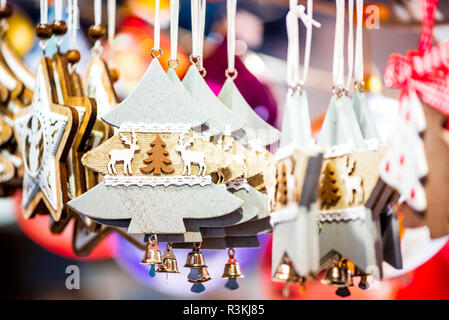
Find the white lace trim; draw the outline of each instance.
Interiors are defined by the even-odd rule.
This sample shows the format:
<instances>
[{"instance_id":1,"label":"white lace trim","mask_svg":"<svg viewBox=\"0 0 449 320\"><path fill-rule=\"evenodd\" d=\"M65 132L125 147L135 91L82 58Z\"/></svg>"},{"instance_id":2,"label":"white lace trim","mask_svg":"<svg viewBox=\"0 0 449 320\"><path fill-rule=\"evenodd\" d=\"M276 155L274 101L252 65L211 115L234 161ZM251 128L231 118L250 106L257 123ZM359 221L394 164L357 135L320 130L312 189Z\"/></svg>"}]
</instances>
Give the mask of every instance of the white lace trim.
<instances>
[{"instance_id":1,"label":"white lace trim","mask_svg":"<svg viewBox=\"0 0 449 320\"><path fill-rule=\"evenodd\" d=\"M119 132L130 132L133 130L136 132L160 133L183 133L188 131L193 127L189 124L180 123L174 124L170 123L162 124L152 123L154 124L142 123L124 123L119 127Z\"/></svg>"},{"instance_id":2,"label":"white lace trim","mask_svg":"<svg viewBox=\"0 0 449 320\"><path fill-rule=\"evenodd\" d=\"M280 210L272 212L270 215L270 223L273 227L277 224L284 222L295 220L298 216L299 212L299 207L295 204L293 204L289 206Z\"/></svg>"},{"instance_id":3,"label":"white lace trim","mask_svg":"<svg viewBox=\"0 0 449 320\"><path fill-rule=\"evenodd\" d=\"M380 144L378 139L374 138L370 139L365 139L365 142L369 151L375 151L379 148Z\"/></svg>"},{"instance_id":4,"label":"white lace trim","mask_svg":"<svg viewBox=\"0 0 449 320\"><path fill-rule=\"evenodd\" d=\"M366 212L366 208L363 206L358 206L358 207L342 209L338 210L320 211L317 215L318 219L322 222L333 222L346 221L361 220L365 220Z\"/></svg>"},{"instance_id":5,"label":"white lace trim","mask_svg":"<svg viewBox=\"0 0 449 320\"><path fill-rule=\"evenodd\" d=\"M212 184L212 180L210 175L202 176L164 176L160 177L154 176L116 176L106 175L104 178L105 185L108 186L158 186L162 185L167 186L174 185L176 186L187 185L191 186L196 185L204 186Z\"/></svg>"},{"instance_id":6,"label":"white lace trim","mask_svg":"<svg viewBox=\"0 0 449 320\"><path fill-rule=\"evenodd\" d=\"M233 190L237 191L243 189L249 192L249 186L247 182L247 179L243 177L239 177L241 178L237 178L227 183L226 184L227 190Z\"/></svg>"},{"instance_id":7,"label":"white lace trim","mask_svg":"<svg viewBox=\"0 0 449 320\"><path fill-rule=\"evenodd\" d=\"M354 149L353 145L349 144L341 144L336 146L326 147L324 158L332 158L340 156L351 153Z\"/></svg>"}]
</instances>

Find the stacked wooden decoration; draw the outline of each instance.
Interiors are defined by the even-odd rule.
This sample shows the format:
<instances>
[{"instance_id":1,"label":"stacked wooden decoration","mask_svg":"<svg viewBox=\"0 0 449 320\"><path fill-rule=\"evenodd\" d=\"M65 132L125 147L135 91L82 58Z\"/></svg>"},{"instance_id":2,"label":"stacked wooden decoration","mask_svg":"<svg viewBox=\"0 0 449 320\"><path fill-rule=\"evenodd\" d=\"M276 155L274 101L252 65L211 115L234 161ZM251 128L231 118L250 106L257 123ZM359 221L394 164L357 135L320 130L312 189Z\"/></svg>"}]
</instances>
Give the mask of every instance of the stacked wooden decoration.
<instances>
[{"instance_id":1,"label":"stacked wooden decoration","mask_svg":"<svg viewBox=\"0 0 449 320\"><path fill-rule=\"evenodd\" d=\"M34 77L21 60L18 54L14 52L6 37L8 25L8 19L13 13L11 5L4 1L4 6L0 8L0 196L4 197L14 194L21 186L24 167L19 152L17 143L13 134L14 120L18 112L30 104L32 95L32 89L34 85Z\"/></svg>"},{"instance_id":2,"label":"stacked wooden decoration","mask_svg":"<svg viewBox=\"0 0 449 320\"><path fill-rule=\"evenodd\" d=\"M375 126L367 108L363 92L363 68L361 34L363 2L357 1L358 26L356 43L355 92L351 98L348 89L353 82L352 68L350 66L347 85L343 80L344 1L337 0L336 38L334 52L334 91L315 151L304 151L311 144L310 123L306 98L302 87L305 82L295 82L295 76L289 78L290 90L284 112L283 133L286 143L281 140L281 148L278 152L275 175L276 179L271 191L275 212L271 214L273 226L273 280L287 283L284 293L288 294L288 283L303 282L308 278L312 279L323 269L328 270L323 283L337 287L337 294L344 297L350 294L348 287L353 286L352 277L361 276L360 288L366 289L368 274L377 279L382 278L382 259L398 268L402 268L397 219L391 208L397 199L397 194L381 180L377 171L372 169L378 167L385 150L380 146ZM293 0L286 25L297 32L289 32L289 54L296 54L290 46L298 37L297 26L289 20L294 14L303 19L307 27L309 42L312 24L311 17L304 14L304 6L297 7ZM349 18L350 26L349 52L354 50L352 42L352 18ZM299 67L294 62L288 63L291 73L298 74ZM293 117L295 126L291 123L292 115L303 114L301 123ZM353 1L349 1L349 17L353 16ZM293 147L303 147L303 152L292 151ZM294 242L288 241L294 235L299 239ZM311 11L311 0L308 4L309 15ZM309 54L306 46L306 60Z\"/></svg>"},{"instance_id":3,"label":"stacked wooden decoration","mask_svg":"<svg viewBox=\"0 0 449 320\"><path fill-rule=\"evenodd\" d=\"M203 283L211 279L201 250L214 249L227 250L229 258L225 264L223 278L229 279L226 288L233 290L239 288L236 279L243 277L234 248L259 246L258 234L273 231L272 279L286 283L285 295L291 282L303 284L326 269L324 283L338 288L337 294L347 296L354 277L361 277L359 288L367 288L367 276L382 279L382 260L399 269L402 265L399 242L397 216L393 209L399 194L385 182L403 191L385 176L381 179L377 168L396 155L384 150L368 110L363 91L362 16L363 0L357 0L357 29L354 64L353 28L352 21L354 0L349 1L348 80L344 81L343 60L344 0L337 0L333 95L317 145L312 138L307 95L304 88L310 57L312 28L321 26L312 17L313 0L308 0L306 8L292 0L287 18L288 39L287 82L289 89L286 99L281 133L269 125L252 110L234 82L238 74L234 64L236 0L227 0L228 28L228 68L225 72L227 78L219 95L215 96L204 79L206 72L202 59L206 0L192 0L192 46L191 65L182 82L176 73L179 0L171 0L171 50L167 73L161 64L159 0L155 0L154 47L150 53L153 59L134 91L120 103L112 86L120 74L102 58L101 38L107 33L101 18L101 0L95 0L95 23L88 31L93 44L91 60L83 82L75 67L81 57L76 48L76 1L70 0L68 26L62 19L62 1L56 0L55 22L47 22L46 0L42 0L41 21L37 28L43 53L34 79L2 38L0 66L0 147L0 181L2 185L20 173L21 161L14 162L15 147L12 141L12 125L23 159L23 212L26 219L38 214L51 214L51 232L60 234L74 218L73 249L78 256L87 256L110 232L117 232L145 252L141 263L150 266L150 275L179 272L174 249L191 249L185 265L191 271L188 278L194 292L204 291ZM299 18L307 28L306 48L302 76L299 69ZM54 35L59 48L50 60L45 53L48 39ZM59 44L68 30L70 49L62 54ZM109 39L113 39L115 22L114 14L108 16ZM280 148L274 156L266 149L280 139ZM424 159L417 166L420 178L427 173ZM9 9L1 8L0 19L7 18ZM167 243L165 252L161 253L158 246L163 242ZM109 0L108 5L115 9L115 0Z\"/></svg>"}]
</instances>

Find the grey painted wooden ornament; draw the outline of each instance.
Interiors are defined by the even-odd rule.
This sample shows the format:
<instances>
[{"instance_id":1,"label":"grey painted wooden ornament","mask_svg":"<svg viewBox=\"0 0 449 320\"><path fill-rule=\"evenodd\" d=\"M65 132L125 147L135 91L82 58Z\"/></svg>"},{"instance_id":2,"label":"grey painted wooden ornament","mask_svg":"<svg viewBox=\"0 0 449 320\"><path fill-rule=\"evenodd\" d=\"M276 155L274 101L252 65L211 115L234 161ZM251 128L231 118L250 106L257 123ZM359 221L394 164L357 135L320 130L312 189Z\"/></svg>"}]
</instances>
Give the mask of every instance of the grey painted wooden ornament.
<instances>
[{"instance_id":1,"label":"grey painted wooden ornament","mask_svg":"<svg viewBox=\"0 0 449 320\"><path fill-rule=\"evenodd\" d=\"M282 129L280 140L280 148L290 145L297 147L304 147L314 144L311 131L311 123L309 113L308 101L306 92L297 90L293 94L287 93L283 114Z\"/></svg>"},{"instance_id":2,"label":"grey painted wooden ornament","mask_svg":"<svg viewBox=\"0 0 449 320\"><path fill-rule=\"evenodd\" d=\"M355 115L361 130L362 135L365 140L367 145L378 146L380 142L380 138L373 118L369 109L366 102L366 98L364 93L356 90L352 98L353 103L353 107Z\"/></svg>"},{"instance_id":3,"label":"grey painted wooden ornament","mask_svg":"<svg viewBox=\"0 0 449 320\"><path fill-rule=\"evenodd\" d=\"M306 277L314 274L319 270L320 264L320 255L318 222L317 217L318 210L317 201L321 167L323 158L321 153L315 148L306 148L310 152L303 182L301 196L299 203L291 202L285 207L271 214L271 223L273 227L272 271L273 276L286 254L290 258L298 275Z\"/></svg>"},{"instance_id":4,"label":"grey painted wooden ornament","mask_svg":"<svg viewBox=\"0 0 449 320\"><path fill-rule=\"evenodd\" d=\"M333 96L330 102L322 127L318 141L318 144L325 147L340 146L344 145L350 148L362 149L362 150L366 149L366 145L362 133L351 104L351 101L348 97L344 96L339 97Z\"/></svg>"},{"instance_id":5,"label":"grey painted wooden ornament","mask_svg":"<svg viewBox=\"0 0 449 320\"><path fill-rule=\"evenodd\" d=\"M284 221L274 223L273 232L272 269L272 275L274 275L285 254L290 258L298 275L306 277L314 273L319 270L319 252L320 252L318 240L318 226L315 215L313 213L317 206L313 207L311 212L305 207L293 204L285 209L284 213L292 216L292 218L283 220Z\"/></svg>"},{"instance_id":6,"label":"grey painted wooden ornament","mask_svg":"<svg viewBox=\"0 0 449 320\"><path fill-rule=\"evenodd\" d=\"M267 198L261 193L255 189L248 185L248 190L243 189L231 191L233 195L241 199L244 202L239 210L242 212L242 218L238 221L231 224L218 226L219 227L208 226L203 224L201 229L203 234L208 234L211 236L221 234L225 234L224 228L229 226L233 226L253 220L266 217L268 215L267 202ZM188 222L186 220L186 225Z\"/></svg>"},{"instance_id":7,"label":"grey painted wooden ornament","mask_svg":"<svg viewBox=\"0 0 449 320\"><path fill-rule=\"evenodd\" d=\"M183 79L182 83L187 90L196 102L198 107L200 108L203 114L207 115L209 119L213 119L222 124L227 129L225 130L232 133L237 131L241 131L245 124L244 119L237 114L227 108L215 95L211 90L199 72L195 65L191 65Z\"/></svg>"},{"instance_id":8,"label":"grey painted wooden ornament","mask_svg":"<svg viewBox=\"0 0 449 320\"><path fill-rule=\"evenodd\" d=\"M226 106L235 113L241 116L246 122L243 128L246 132L248 141L259 141L262 146L270 145L278 141L280 137L280 132L265 121L256 113L246 101L240 92L232 79L227 78L217 98Z\"/></svg>"},{"instance_id":9,"label":"grey painted wooden ornament","mask_svg":"<svg viewBox=\"0 0 449 320\"><path fill-rule=\"evenodd\" d=\"M167 124L175 124L179 123L188 124L192 127L196 127L207 121L207 117L197 111L191 104L189 100L178 94L178 90L174 89L172 82L168 78L160 64L158 59L153 59L145 74L137 86L124 101L123 101L115 108L102 116L102 120L113 126L118 127L124 123Z\"/></svg>"},{"instance_id":10,"label":"grey painted wooden ornament","mask_svg":"<svg viewBox=\"0 0 449 320\"><path fill-rule=\"evenodd\" d=\"M148 186L139 187L135 186L107 186L101 183L79 197L71 200L68 204L71 209L94 219L116 220L121 219L132 219L127 232L132 233L166 233L173 234L186 232L183 218L212 218L236 211L244 202L216 185L198 186L158 186L154 187ZM215 205L220 202L220 206Z\"/></svg>"},{"instance_id":11,"label":"grey painted wooden ornament","mask_svg":"<svg viewBox=\"0 0 449 320\"><path fill-rule=\"evenodd\" d=\"M380 224L373 220L371 210L367 208L362 208L365 212L365 218L350 221L328 222L322 222L322 227L320 231L320 246L321 262L323 264L333 257L333 253L337 252L342 256L353 262L358 268L364 272L371 273L374 277L378 279L382 278L382 268L381 263L382 259L381 252L377 250L376 243L380 243Z\"/></svg>"},{"instance_id":12,"label":"grey painted wooden ornament","mask_svg":"<svg viewBox=\"0 0 449 320\"><path fill-rule=\"evenodd\" d=\"M381 222L382 238L383 260L387 262L395 268L398 269L402 269L403 263L400 243L399 226L398 218L397 214L393 211L391 207L389 206L384 213L380 215Z\"/></svg>"},{"instance_id":13,"label":"grey painted wooden ornament","mask_svg":"<svg viewBox=\"0 0 449 320\"><path fill-rule=\"evenodd\" d=\"M174 68L169 68L167 72L167 76L172 82L173 86L177 91L177 93L181 96L183 100L189 100L189 104L193 106L201 114L201 109L197 105L197 104L190 94L183 85L176 72ZM209 117L207 121L208 131L207 129L209 135L212 136L218 135L223 132L225 128L223 124L213 118ZM204 114L206 117L208 115Z\"/></svg>"}]
</instances>

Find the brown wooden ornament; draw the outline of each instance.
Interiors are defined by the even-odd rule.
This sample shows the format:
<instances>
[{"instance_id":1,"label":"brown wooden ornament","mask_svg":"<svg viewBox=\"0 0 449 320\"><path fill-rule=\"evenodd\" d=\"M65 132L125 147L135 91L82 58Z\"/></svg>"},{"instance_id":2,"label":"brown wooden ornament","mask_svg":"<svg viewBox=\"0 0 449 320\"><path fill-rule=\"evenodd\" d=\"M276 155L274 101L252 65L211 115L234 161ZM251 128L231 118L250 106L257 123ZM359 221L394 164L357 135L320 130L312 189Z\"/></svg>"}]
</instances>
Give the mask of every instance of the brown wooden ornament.
<instances>
[{"instance_id":1,"label":"brown wooden ornament","mask_svg":"<svg viewBox=\"0 0 449 320\"><path fill-rule=\"evenodd\" d=\"M158 134L155 139L150 143L152 149L146 153L150 156L142 161L148 165L139 169L145 173L149 173L154 172L155 175L159 175L163 173L162 172L166 174L174 172L174 169L170 166L172 162L168 157L169 153L166 149L166 144L161 138Z\"/></svg>"},{"instance_id":2,"label":"brown wooden ornament","mask_svg":"<svg viewBox=\"0 0 449 320\"><path fill-rule=\"evenodd\" d=\"M39 62L32 106L20 111L15 119L15 136L23 155L25 170L23 186L23 213L25 218L29 218L34 215L43 202L46 210L38 213L50 213L55 221L59 221L66 211L64 205L67 200L67 192L66 159L76 135L76 129L78 125L78 115L74 108L60 105L55 103L56 97L56 91L52 77L53 73L50 60L43 57Z\"/></svg>"},{"instance_id":3,"label":"brown wooden ornament","mask_svg":"<svg viewBox=\"0 0 449 320\"><path fill-rule=\"evenodd\" d=\"M95 100L84 97L82 88L81 79L75 71L71 73L68 70L68 61L64 54L55 53L52 58L52 62L54 67L55 83L58 92L57 101L61 104L74 107L77 111L79 116L79 125L76 137L73 143L72 148L68 162L68 169L69 189L68 187L69 198L73 198L80 195L86 191L86 180L83 167L81 163L81 158L85 151L85 147L96 120L96 105Z\"/></svg>"},{"instance_id":4,"label":"brown wooden ornament","mask_svg":"<svg viewBox=\"0 0 449 320\"><path fill-rule=\"evenodd\" d=\"M329 162L327 162L323 173L323 177L321 183L320 191L321 207L324 208L329 208L333 206L337 203L340 198L338 185L337 187L336 183L335 170Z\"/></svg>"}]
</instances>

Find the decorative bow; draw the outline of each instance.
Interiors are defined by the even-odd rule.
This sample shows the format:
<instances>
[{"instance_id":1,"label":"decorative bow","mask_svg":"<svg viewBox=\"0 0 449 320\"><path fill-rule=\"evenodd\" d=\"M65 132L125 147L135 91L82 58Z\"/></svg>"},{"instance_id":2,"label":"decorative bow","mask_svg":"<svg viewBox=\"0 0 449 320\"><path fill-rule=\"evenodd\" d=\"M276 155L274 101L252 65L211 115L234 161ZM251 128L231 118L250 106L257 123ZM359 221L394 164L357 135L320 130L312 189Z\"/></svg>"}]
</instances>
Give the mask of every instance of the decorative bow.
<instances>
[{"instance_id":1,"label":"decorative bow","mask_svg":"<svg viewBox=\"0 0 449 320\"><path fill-rule=\"evenodd\" d=\"M400 100L412 91L416 92L425 103L435 108L444 114L449 115L449 41L444 42L432 48L434 14L438 0L421 0L421 4L424 12L422 24L422 31L420 39L418 51L409 51L405 57L396 53L391 55L388 60L384 76L385 83L388 87L401 89Z\"/></svg>"}]
</instances>

